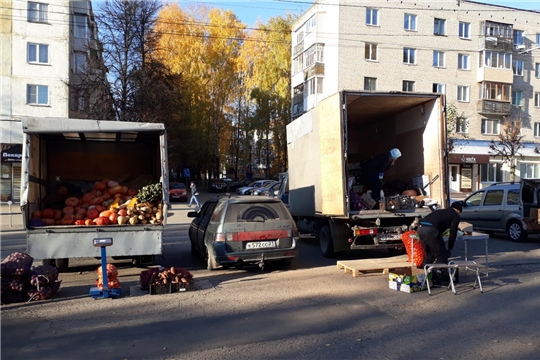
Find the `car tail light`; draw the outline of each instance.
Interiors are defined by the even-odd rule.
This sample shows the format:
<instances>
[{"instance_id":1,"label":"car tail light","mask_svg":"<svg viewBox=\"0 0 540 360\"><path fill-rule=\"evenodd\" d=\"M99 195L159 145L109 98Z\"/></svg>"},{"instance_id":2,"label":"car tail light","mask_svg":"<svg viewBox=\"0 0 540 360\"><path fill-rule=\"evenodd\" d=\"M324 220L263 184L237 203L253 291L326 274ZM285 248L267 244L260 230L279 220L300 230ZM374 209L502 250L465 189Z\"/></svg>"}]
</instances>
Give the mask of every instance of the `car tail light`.
<instances>
[{"instance_id":1,"label":"car tail light","mask_svg":"<svg viewBox=\"0 0 540 360\"><path fill-rule=\"evenodd\" d=\"M216 233L214 237L214 241L217 242L225 242L226 240L226 234L222 233Z\"/></svg>"},{"instance_id":2,"label":"car tail light","mask_svg":"<svg viewBox=\"0 0 540 360\"><path fill-rule=\"evenodd\" d=\"M356 236L360 236L373 235L378 234L378 229L376 228L372 228L368 229L358 229L354 230L354 235Z\"/></svg>"},{"instance_id":3,"label":"car tail light","mask_svg":"<svg viewBox=\"0 0 540 360\"><path fill-rule=\"evenodd\" d=\"M285 251L284 256L292 256L294 254L291 250L291 252L286 252Z\"/></svg>"}]
</instances>

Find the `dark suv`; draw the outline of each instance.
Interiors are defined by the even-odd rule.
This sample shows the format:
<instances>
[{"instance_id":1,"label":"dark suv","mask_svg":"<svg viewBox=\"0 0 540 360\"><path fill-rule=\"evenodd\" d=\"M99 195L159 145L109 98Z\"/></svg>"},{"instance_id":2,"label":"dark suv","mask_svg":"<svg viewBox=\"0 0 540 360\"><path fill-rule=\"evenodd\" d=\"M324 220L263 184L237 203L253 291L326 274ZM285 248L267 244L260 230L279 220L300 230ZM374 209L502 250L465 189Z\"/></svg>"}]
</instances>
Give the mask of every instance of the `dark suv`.
<instances>
[{"instance_id":1,"label":"dark suv","mask_svg":"<svg viewBox=\"0 0 540 360\"><path fill-rule=\"evenodd\" d=\"M187 216L194 218L190 226L189 233L192 254L206 258L208 270L215 270L219 265L232 266L248 264L257 264L262 268L266 262L279 260L288 266L299 253L300 247L299 234L295 223L288 210L280 200L275 198L222 195L205 202L200 210L196 212L189 212Z\"/></svg>"}]
</instances>

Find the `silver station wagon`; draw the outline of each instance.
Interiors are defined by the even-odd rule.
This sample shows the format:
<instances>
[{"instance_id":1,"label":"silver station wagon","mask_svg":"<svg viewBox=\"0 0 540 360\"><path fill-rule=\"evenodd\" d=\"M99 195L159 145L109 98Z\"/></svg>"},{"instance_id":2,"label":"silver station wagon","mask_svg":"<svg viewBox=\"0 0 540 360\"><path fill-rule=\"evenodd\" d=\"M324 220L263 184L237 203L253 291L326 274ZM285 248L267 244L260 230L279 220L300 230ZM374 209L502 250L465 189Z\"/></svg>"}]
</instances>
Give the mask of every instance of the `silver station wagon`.
<instances>
[{"instance_id":1,"label":"silver station wagon","mask_svg":"<svg viewBox=\"0 0 540 360\"><path fill-rule=\"evenodd\" d=\"M538 211L540 200L540 179L524 179L519 182L513 183L497 183L475 192L468 197L463 202L463 210L461 214L461 220L472 224L474 229L480 231L488 233L501 232L507 233L512 241L524 241L529 234L540 233L540 227L538 217Z\"/></svg>"},{"instance_id":2,"label":"silver station wagon","mask_svg":"<svg viewBox=\"0 0 540 360\"><path fill-rule=\"evenodd\" d=\"M189 229L189 234L192 255L201 255L207 262L207 268L212 271L220 266L242 266L246 264L259 265L262 269L267 261L279 261L286 265L290 264L300 251L300 237L295 223L287 208L279 199L259 196L240 196L225 194L206 201L198 212L188 212L188 217L194 217Z\"/></svg>"}]
</instances>

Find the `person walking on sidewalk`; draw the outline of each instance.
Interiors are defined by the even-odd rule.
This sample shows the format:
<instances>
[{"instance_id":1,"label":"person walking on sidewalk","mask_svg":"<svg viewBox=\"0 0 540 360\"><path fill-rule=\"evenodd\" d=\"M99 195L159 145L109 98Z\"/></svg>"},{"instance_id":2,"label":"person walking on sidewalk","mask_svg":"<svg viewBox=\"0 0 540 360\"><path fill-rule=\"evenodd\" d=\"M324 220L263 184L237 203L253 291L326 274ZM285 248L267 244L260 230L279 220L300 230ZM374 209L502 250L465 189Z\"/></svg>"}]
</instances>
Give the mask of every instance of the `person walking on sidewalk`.
<instances>
[{"instance_id":1,"label":"person walking on sidewalk","mask_svg":"<svg viewBox=\"0 0 540 360\"><path fill-rule=\"evenodd\" d=\"M191 193L191 198L188 207L191 207L194 201L196 203L197 207L200 207L200 204L197 197L199 194L195 183L191 181L190 185Z\"/></svg>"}]
</instances>

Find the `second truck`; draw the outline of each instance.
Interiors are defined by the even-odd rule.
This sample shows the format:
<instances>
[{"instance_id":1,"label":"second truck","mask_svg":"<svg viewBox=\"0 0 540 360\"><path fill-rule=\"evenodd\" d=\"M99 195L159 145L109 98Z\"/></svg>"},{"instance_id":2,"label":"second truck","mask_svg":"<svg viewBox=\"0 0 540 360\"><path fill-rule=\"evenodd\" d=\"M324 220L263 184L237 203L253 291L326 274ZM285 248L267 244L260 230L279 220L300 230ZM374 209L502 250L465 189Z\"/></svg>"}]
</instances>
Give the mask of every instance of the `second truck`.
<instances>
[{"instance_id":1,"label":"second truck","mask_svg":"<svg viewBox=\"0 0 540 360\"><path fill-rule=\"evenodd\" d=\"M399 181L418 191L419 195L427 196L426 200L444 207L448 205L449 197L447 179L447 146L444 96L436 93L341 91L323 100L314 108L301 115L287 126L288 170L284 177L280 192L281 199L287 203L301 233L314 235L319 243L323 256L330 257L336 252L354 249L385 249L399 254L405 249L400 236L415 227L421 218L433 210L429 206L410 206L373 210L368 209L354 210L351 205L348 179L359 175L363 160L398 147L403 155L384 175L384 182Z\"/></svg>"}]
</instances>

